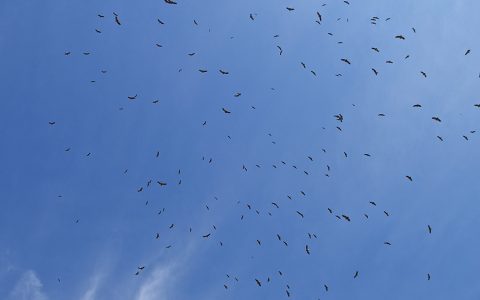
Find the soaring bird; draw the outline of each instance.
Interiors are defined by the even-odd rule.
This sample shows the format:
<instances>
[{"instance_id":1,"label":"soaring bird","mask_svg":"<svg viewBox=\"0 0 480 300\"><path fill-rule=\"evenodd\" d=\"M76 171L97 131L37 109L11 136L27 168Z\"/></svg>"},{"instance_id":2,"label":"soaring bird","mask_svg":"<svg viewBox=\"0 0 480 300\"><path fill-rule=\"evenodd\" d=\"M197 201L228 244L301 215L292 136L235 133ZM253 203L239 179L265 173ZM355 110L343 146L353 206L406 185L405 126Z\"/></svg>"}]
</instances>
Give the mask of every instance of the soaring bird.
<instances>
[{"instance_id":1,"label":"soaring bird","mask_svg":"<svg viewBox=\"0 0 480 300\"><path fill-rule=\"evenodd\" d=\"M427 74L423 71L419 72L426 78L427 78Z\"/></svg>"},{"instance_id":2,"label":"soaring bird","mask_svg":"<svg viewBox=\"0 0 480 300\"><path fill-rule=\"evenodd\" d=\"M172 0L163 0L166 2L164 3L171 4L176 4L178 3Z\"/></svg>"},{"instance_id":3,"label":"soaring bird","mask_svg":"<svg viewBox=\"0 0 480 300\"><path fill-rule=\"evenodd\" d=\"M354 275L354 278L357 278L359 274L359 271L356 271Z\"/></svg>"},{"instance_id":4,"label":"soaring bird","mask_svg":"<svg viewBox=\"0 0 480 300\"><path fill-rule=\"evenodd\" d=\"M349 60L344 58L343 58L340 60L350 65L351 64Z\"/></svg>"},{"instance_id":5,"label":"soaring bird","mask_svg":"<svg viewBox=\"0 0 480 300\"><path fill-rule=\"evenodd\" d=\"M437 117L432 117L432 120L439 122L441 122L441 119Z\"/></svg>"},{"instance_id":6,"label":"soaring bird","mask_svg":"<svg viewBox=\"0 0 480 300\"><path fill-rule=\"evenodd\" d=\"M205 69L204 69L199 69L198 71L202 73L205 73L209 71Z\"/></svg>"},{"instance_id":7,"label":"soaring bird","mask_svg":"<svg viewBox=\"0 0 480 300\"><path fill-rule=\"evenodd\" d=\"M316 13L318 17L320 23L322 21L322 17L320 13L317 11Z\"/></svg>"},{"instance_id":8,"label":"soaring bird","mask_svg":"<svg viewBox=\"0 0 480 300\"><path fill-rule=\"evenodd\" d=\"M349 222L351 221L350 217L346 215L343 215L342 213L342 217Z\"/></svg>"},{"instance_id":9,"label":"soaring bird","mask_svg":"<svg viewBox=\"0 0 480 300\"><path fill-rule=\"evenodd\" d=\"M301 212L297 211L295 212L302 217L303 219L304 217L304 216Z\"/></svg>"},{"instance_id":10,"label":"soaring bird","mask_svg":"<svg viewBox=\"0 0 480 300\"><path fill-rule=\"evenodd\" d=\"M227 114L230 114L231 112L224 108L222 108L222 111Z\"/></svg>"},{"instance_id":11,"label":"soaring bird","mask_svg":"<svg viewBox=\"0 0 480 300\"><path fill-rule=\"evenodd\" d=\"M372 68L370 69L375 73L373 74L378 75L378 71L376 69Z\"/></svg>"},{"instance_id":12,"label":"soaring bird","mask_svg":"<svg viewBox=\"0 0 480 300\"><path fill-rule=\"evenodd\" d=\"M261 282L257 279L255 279L255 280L257 284L257 285L261 287Z\"/></svg>"},{"instance_id":13,"label":"soaring bird","mask_svg":"<svg viewBox=\"0 0 480 300\"><path fill-rule=\"evenodd\" d=\"M415 105L412 106L416 108L420 108L423 106L419 104L415 104Z\"/></svg>"},{"instance_id":14,"label":"soaring bird","mask_svg":"<svg viewBox=\"0 0 480 300\"><path fill-rule=\"evenodd\" d=\"M371 49L377 52L380 52L378 48L374 47L371 48Z\"/></svg>"},{"instance_id":15,"label":"soaring bird","mask_svg":"<svg viewBox=\"0 0 480 300\"><path fill-rule=\"evenodd\" d=\"M295 9L291 7L287 7L285 8L289 11L291 11L295 10Z\"/></svg>"},{"instance_id":16,"label":"soaring bird","mask_svg":"<svg viewBox=\"0 0 480 300\"><path fill-rule=\"evenodd\" d=\"M207 238L212 234L210 233L207 234L202 236L203 238Z\"/></svg>"},{"instance_id":17,"label":"soaring bird","mask_svg":"<svg viewBox=\"0 0 480 300\"><path fill-rule=\"evenodd\" d=\"M412 177L408 175L404 176L410 181L413 181Z\"/></svg>"},{"instance_id":18,"label":"soaring bird","mask_svg":"<svg viewBox=\"0 0 480 300\"><path fill-rule=\"evenodd\" d=\"M464 55L468 55L471 51L469 48L465 53Z\"/></svg>"},{"instance_id":19,"label":"soaring bird","mask_svg":"<svg viewBox=\"0 0 480 300\"><path fill-rule=\"evenodd\" d=\"M308 245L306 245L305 248L306 253L309 255L310 255L310 250Z\"/></svg>"},{"instance_id":20,"label":"soaring bird","mask_svg":"<svg viewBox=\"0 0 480 300\"><path fill-rule=\"evenodd\" d=\"M228 75L229 73L230 72L226 71L220 69L219 72L224 75Z\"/></svg>"},{"instance_id":21,"label":"soaring bird","mask_svg":"<svg viewBox=\"0 0 480 300\"><path fill-rule=\"evenodd\" d=\"M429 224L427 227L428 229L428 231L431 235L432 231L432 228Z\"/></svg>"},{"instance_id":22,"label":"soaring bird","mask_svg":"<svg viewBox=\"0 0 480 300\"><path fill-rule=\"evenodd\" d=\"M48 124L50 125L54 125L57 123L54 121L49 121Z\"/></svg>"},{"instance_id":23,"label":"soaring bird","mask_svg":"<svg viewBox=\"0 0 480 300\"><path fill-rule=\"evenodd\" d=\"M280 52L279 51L279 55L282 55L283 51L281 47L277 45L277 49L278 48Z\"/></svg>"},{"instance_id":24,"label":"soaring bird","mask_svg":"<svg viewBox=\"0 0 480 300\"><path fill-rule=\"evenodd\" d=\"M116 21L117 25L121 25L121 23L119 19L118 15L115 15L115 23Z\"/></svg>"},{"instance_id":25,"label":"soaring bird","mask_svg":"<svg viewBox=\"0 0 480 300\"><path fill-rule=\"evenodd\" d=\"M133 96L128 96L128 99L132 100L136 99L138 95L136 94Z\"/></svg>"},{"instance_id":26,"label":"soaring bird","mask_svg":"<svg viewBox=\"0 0 480 300\"><path fill-rule=\"evenodd\" d=\"M405 37L402 35L399 35L395 36L396 39L405 40Z\"/></svg>"}]
</instances>

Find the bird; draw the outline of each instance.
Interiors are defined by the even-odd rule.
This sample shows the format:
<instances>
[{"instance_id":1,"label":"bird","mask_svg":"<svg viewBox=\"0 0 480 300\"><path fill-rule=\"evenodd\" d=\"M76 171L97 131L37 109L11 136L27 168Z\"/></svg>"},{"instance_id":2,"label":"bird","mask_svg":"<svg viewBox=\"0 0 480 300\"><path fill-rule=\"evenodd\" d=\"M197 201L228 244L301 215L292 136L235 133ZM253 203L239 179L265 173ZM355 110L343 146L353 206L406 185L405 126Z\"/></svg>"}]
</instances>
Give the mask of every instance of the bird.
<instances>
[{"instance_id":1,"label":"bird","mask_svg":"<svg viewBox=\"0 0 480 300\"><path fill-rule=\"evenodd\" d=\"M205 69L204 69L199 69L198 71L202 73L205 73L209 71Z\"/></svg>"},{"instance_id":2,"label":"bird","mask_svg":"<svg viewBox=\"0 0 480 300\"><path fill-rule=\"evenodd\" d=\"M295 9L291 7L287 7L285 8L289 11L291 11L295 10Z\"/></svg>"},{"instance_id":3,"label":"bird","mask_svg":"<svg viewBox=\"0 0 480 300\"><path fill-rule=\"evenodd\" d=\"M228 75L229 73L230 72L226 71L220 69L219 72L224 75Z\"/></svg>"},{"instance_id":4,"label":"bird","mask_svg":"<svg viewBox=\"0 0 480 300\"><path fill-rule=\"evenodd\" d=\"M128 96L127 98L131 100L135 100L136 99L138 95L137 94L133 96Z\"/></svg>"},{"instance_id":5,"label":"bird","mask_svg":"<svg viewBox=\"0 0 480 300\"><path fill-rule=\"evenodd\" d=\"M305 248L306 253L309 255L310 255L310 250L308 245L306 245Z\"/></svg>"},{"instance_id":6,"label":"bird","mask_svg":"<svg viewBox=\"0 0 480 300\"><path fill-rule=\"evenodd\" d=\"M277 45L277 49L278 48L280 52L279 51L279 55L282 55L283 51L281 47Z\"/></svg>"},{"instance_id":7,"label":"bird","mask_svg":"<svg viewBox=\"0 0 480 300\"><path fill-rule=\"evenodd\" d=\"M428 231L431 235L432 232L432 227L429 225L427 225Z\"/></svg>"},{"instance_id":8,"label":"bird","mask_svg":"<svg viewBox=\"0 0 480 300\"><path fill-rule=\"evenodd\" d=\"M376 69L372 68L370 69L375 73L373 74L378 75L378 71Z\"/></svg>"},{"instance_id":9,"label":"bird","mask_svg":"<svg viewBox=\"0 0 480 300\"><path fill-rule=\"evenodd\" d=\"M207 238L212 234L210 233L207 234L202 236L203 238Z\"/></svg>"},{"instance_id":10,"label":"bird","mask_svg":"<svg viewBox=\"0 0 480 300\"><path fill-rule=\"evenodd\" d=\"M396 39L405 40L405 37L402 35L399 35L395 36Z\"/></svg>"},{"instance_id":11,"label":"bird","mask_svg":"<svg viewBox=\"0 0 480 300\"><path fill-rule=\"evenodd\" d=\"M225 114L229 114L232 113L228 110L224 108L222 108L222 110Z\"/></svg>"},{"instance_id":12,"label":"bird","mask_svg":"<svg viewBox=\"0 0 480 300\"><path fill-rule=\"evenodd\" d=\"M255 279L256 283L260 288L261 286L261 282L257 279Z\"/></svg>"},{"instance_id":13,"label":"bird","mask_svg":"<svg viewBox=\"0 0 480 300\"><path fill-rule=\"evenodd\" d=\"M371 48L371 49L377 52L380 52L378 48L374 47Z\"/></svg>"},{"instance_id":14,"label":"bird","mask_svg":"<svg viewBox=\"0 0 480 300\"><path fill-rule=\"evenodd\" d=\"M427 78L427 74L423 71L419 72L426 78Z\"/></svg>"},{"instance_id":15,"label":"bird","mask_svg":"<svg viewBox=\"0 0 480 300\"><path fill-rule=\"evenodd\" d=\"M304 217L304 216L301 212L297 211L295 212L302 217L303 219Z\"/></svg>"},{"instance_id":16,"label":"bird","mask_svg":"<svg viewBox=\"0 0 480 300\"><path fill-rule=\"evenodd\" d=\"M48 124L50 125L54 125L57 123L54 121L49 121Z\"/></svg>"},{"instance_id":17,"label":"bird","mask_svg":"<svg viewBox=\"0 0 480 300\"><path fill-rule=\"evenodd\" d=\"M121 23L119 19L118 15L115 15L115 21L117 25L121 25Z\"/></svg>"},{"instance_id":18,"label":"bird","mask_svg":"<svg viewBox=\"0 0 480 300\"><path fill-rule=\"evenodd\" d=\"M423 106L419 104L415 104L415 105L412 106L416 108L420 108Z\"/></svg>"},{"instance_id":19,"label":"bird","mask_svg":"<svg viewBox=\"0 0 480 300\"><path fill-rule=\"evenodd\" d=\"M166 2L164 3L171 4L176 4L178 3L172 0L163 0Z\"/></svg>"},{"instance_id":20,"label":"bird","mask_svg":"<svg viewBox=\"0 0 480 300\"><path fill-rule=\"evenodd\" d=\"M465 53L464 55L468 55L471 51L469 48Z\"/></svg>"},{"instance_id":21,"label":"bird","mask_svg":"<svg viewBox=\"0 0 480 300\"><path fill-rule=\"evenodd\" d=\"M439 122L442 122L440 118L438 117L432 117L432 120Z\"/></svg>"},{"instance_id":22,"label":"bird","mask_svg":"<svg viewBox=\"0 0 480 300\"><path fill-rule=\"evenodd\" d=\"M354 275L354 279L358 277L359 273L359 271L356 271Z\"/></svg>"},{"instance_id":23,"label":"bird","mask_svg":"<svg viewBox=\"0 0 480 300\"><path fill-rule=\"evenodd\" d=\"M346 63L350 65L351 63L348 59L344 58L342 58L341 61Z\"/></svg>"}]
</instances>

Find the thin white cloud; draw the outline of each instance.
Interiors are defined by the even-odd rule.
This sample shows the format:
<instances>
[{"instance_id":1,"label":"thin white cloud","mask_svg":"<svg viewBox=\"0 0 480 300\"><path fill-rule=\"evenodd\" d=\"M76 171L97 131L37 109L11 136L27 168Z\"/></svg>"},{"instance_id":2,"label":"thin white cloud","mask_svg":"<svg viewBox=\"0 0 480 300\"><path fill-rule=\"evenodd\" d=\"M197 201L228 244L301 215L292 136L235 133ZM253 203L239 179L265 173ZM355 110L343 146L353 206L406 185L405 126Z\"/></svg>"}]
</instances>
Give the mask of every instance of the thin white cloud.
<instances>
[{"instance_id":1,"label":"thin white cloud","mask_svg":"<svg viewBox=\"0 0 480 300\"><path fill-rule=\"evenodd\" d=\"M40 280L37 276L32 270L27 270L18 281L13 289L10 294L9 298L13 300L13 299L18 300L47 300L48 298L41 289L43 289L43 285Z\"/></svg>"},{"instance_id":2,"label":"thin white cloud","mask_svg":"<svg viewBox=\"0 0 480 300\"><path fill-rule=\"evenodd\" d=\"M158 300L167 299L169 288L172 284L172 273L173 266L169 265L165 267L160 266L155 269L144 284L140 288L135 299L138 300Z\"/></svg>"},{"instance_id":3,"label":"thin white cloud","mask_svg":"<svg viewBox=\"0 0 480 300\"><path fill-rule=\"evenodd\" d=\"M96 295L99 288L100 287L103 276L99 275L96 275L91 282L89 286L83 295L80 299L83 300L94 300L96 299Z\"/></svg>"}]
</instances>

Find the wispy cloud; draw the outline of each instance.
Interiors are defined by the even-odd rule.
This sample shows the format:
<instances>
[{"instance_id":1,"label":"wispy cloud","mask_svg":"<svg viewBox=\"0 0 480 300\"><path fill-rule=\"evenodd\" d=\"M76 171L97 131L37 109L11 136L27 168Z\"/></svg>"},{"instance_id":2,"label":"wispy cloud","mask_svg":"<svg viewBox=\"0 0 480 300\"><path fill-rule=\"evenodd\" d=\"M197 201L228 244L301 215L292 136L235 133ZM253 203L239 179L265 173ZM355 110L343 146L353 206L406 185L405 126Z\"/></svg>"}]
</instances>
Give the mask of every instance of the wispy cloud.
<instances>
[{"instance_id":1,"label":"wispy cloud","mask_svg":"<svg viewBox=\"0 0 480 300\"><path fill-rule=\"evenodd\" d=\"M147 280L140 288L136 296L135 300L158 300L167 299L169 288L173 284L172 279L172 270L174 267L173 265L169 265L165 267L160 266L156 268L151 274Z\"/></svg>"},{"instance_id":2,"label":"wispy cloud","mask_svg":"<svg viewBox=\"0 0 480 300\"><path fill-rule=\"evenodd\" d=\"M13 289L10 294L9 298L13 300L13 299L18 300L47 300L48 298L41 289L43 289L43 285L40 280L37 276L33 270L27 270L18 281Z\"/></svg>"}]
</instances>

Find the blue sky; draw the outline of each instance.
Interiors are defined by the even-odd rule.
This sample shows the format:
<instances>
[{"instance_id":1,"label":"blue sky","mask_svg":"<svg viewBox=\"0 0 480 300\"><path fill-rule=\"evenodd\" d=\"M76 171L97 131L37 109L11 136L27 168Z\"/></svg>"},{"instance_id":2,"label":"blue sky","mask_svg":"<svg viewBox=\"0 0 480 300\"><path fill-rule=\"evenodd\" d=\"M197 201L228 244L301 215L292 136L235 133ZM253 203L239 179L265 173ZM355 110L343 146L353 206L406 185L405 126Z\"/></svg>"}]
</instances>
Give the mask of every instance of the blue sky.
<instances>
[{"instance_id":1,"label":"blue sky","mask_svg":"<svg viewBox=\"0 0 480 300\"><path fill-rule=\"evenodd\" d=\"M1 168L0 251L0 299L65 299L284 299L288 289L292 299L476 299L480 294L477 273L479 268L478 215L478 132L480 79L479 46L474 29L480 28L479 1L350 0L350 6L340 0L310 1L181 1L172 6L162 1L57 1L5 0L0 3L0 44L2 96L0 103ZM323 15L321 24L315 23L317 10ZM336 113L345 116L342 123L333 118ZM380 18L375 26L369 22L373 16ZM116 25L113 12L118 14L121 25ZM351 221L334 217L347 214ZM140 266L146 267L134 276Z\"/></svg>"}]
</instances>

